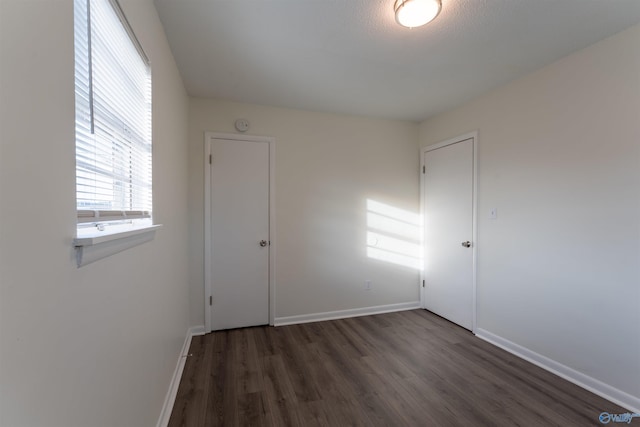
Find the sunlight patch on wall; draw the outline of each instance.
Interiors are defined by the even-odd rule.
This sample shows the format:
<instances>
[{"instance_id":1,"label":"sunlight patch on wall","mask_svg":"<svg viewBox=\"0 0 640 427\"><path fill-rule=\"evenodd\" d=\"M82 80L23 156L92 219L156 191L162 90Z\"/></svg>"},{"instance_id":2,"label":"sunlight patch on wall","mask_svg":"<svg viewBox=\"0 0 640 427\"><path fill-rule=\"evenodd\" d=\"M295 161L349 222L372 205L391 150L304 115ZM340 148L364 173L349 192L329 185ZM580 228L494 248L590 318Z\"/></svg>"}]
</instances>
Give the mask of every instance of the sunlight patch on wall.
<instances>
[{"instance_id":1,"label":"sunlight patch on wall","mask_svg":"<svg viewBox=\"0 0 640 427\"><path fill-rule=\"evenodd\" d=\"M367 203L367 257L422 271L421 219L418 214L391 206L368 198Z\"/></svg>"}]
</instances>

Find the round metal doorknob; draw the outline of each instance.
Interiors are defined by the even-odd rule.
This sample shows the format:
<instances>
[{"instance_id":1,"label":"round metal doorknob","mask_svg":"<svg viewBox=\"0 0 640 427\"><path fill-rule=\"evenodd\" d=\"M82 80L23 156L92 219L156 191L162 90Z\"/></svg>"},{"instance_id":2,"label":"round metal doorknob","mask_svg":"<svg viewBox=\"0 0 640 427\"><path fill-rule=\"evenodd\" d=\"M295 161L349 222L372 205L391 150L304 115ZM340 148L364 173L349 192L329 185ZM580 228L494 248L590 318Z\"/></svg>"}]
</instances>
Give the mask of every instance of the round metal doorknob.
<instances>
[{"instance_id":1,"label":"round metal doorknob","mask_svg":"<svg viewBox=\"0 0 640 427\"><path fill-rule=\"evenodd\" d=\"M461 245L466 248L472 247L471 246L471 242L469 241L464 241L466 242L462 242Z\"/></svg>"},{"instance_id":2,"label":"round metal doorknob","mask_svg":"<svg viewBox=\"0 0 640 427\"><path fill-rule=\"evenodd\" d=\"M261 247L265 247L267 245L267 241L265 240L261 240L259 243L259 244Z\"/></svg>"}]
</instances>

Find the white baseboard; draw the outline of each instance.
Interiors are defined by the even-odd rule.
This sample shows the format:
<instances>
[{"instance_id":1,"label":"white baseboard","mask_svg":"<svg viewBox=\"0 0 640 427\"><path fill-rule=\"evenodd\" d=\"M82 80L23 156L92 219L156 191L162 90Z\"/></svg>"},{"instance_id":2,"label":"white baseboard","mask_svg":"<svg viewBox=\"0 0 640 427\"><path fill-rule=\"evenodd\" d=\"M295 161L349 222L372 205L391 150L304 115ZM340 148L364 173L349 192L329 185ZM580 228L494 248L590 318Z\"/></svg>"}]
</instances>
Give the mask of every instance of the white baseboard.
<instances>
[{"instance_id":1,"label":"white baseboard","mask_svg":"<svg viewBox=\"0 0 640 427\"><path fill-rule=\"evenodd\" d=\"M579 386L616 404L625 408L634 413L640 413L640 398L636 397L573 369L560 363L483 329L478 328L476 331L476 336L519 357L532 363L558 376Z\"/></svg>"},{"instance_id":2,"label":"white baseboard","mask_svg":"<svg viewBox=\"0 0 640 427\"><path fill-rule=\"evenodd\" d=\"M205 327L204 325L200 325L198 326L194 326L190 328L188 333L192 336L190 337L203 335L207 332L205 332Z\"/></svg>"},{"instance_id":3,"label":"white baseboard","mask_svg":"<svg viewBox=\"0 0 640 427\"><path fill-rule=\"evenodd\" d=\"M193 336L203 335L206 332L204 326L195 326L188 329L183 346L178 359L174 372L161 412L160 417L157 423L157 427L166 427L168 425L175 401L186 360L187 355L190 347L191 341Z\"/></svg>"},{"instance_id":4,"label":"white baseboard","mask_svg":"<svg viewBox=\"0 0 640 427\"><path fill-rule=\"evenodd\" d=\"M392 304L386 305L335 311L309 314L275 318L274 322L274 326L282 326L286 325L306 323L355 317L378 314L417 309L421 308L420 300L412 302Z\"/></svg>"}]
</instances>

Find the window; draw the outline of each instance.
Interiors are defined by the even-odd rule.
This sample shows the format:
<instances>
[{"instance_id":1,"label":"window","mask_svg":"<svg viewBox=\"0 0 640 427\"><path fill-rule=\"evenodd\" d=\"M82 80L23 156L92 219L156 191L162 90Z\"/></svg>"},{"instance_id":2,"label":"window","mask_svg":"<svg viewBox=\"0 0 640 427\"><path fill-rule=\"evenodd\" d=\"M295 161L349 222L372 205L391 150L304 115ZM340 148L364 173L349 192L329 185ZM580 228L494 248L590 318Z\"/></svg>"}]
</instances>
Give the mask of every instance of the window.
<instances>
[{"instance_id":1,"label":"window","mask_svg":"<svg viewBox=\"0 0 640 427\"><path fill-rule=\"evenodd\" d=\"M151 83L151 71L149 62L128 23L116 0L74 0L76 130L76 193L78 236L99 230L121 230L123 226L151 225L152 195Z\"/></svg>"}]
</instances>

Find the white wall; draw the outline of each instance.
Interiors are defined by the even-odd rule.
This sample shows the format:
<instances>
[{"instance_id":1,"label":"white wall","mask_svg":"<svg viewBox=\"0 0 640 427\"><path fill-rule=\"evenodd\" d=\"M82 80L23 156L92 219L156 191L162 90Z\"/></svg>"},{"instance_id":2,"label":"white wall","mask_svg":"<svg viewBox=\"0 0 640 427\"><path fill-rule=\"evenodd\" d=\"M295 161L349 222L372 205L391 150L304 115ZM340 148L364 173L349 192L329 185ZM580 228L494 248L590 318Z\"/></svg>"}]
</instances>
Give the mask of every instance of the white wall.
<instances>
[{"instance_id":1,"label":"white wall","mask_svg":"<svg viewBox=\"0 0 640 427\"><path fill-rule=\"evenodd\" d=\"M477 129L479 133L478 327L525 347L640 399L640 48L640 25L566 58L455 110L426 121L420 125L420 145L425 146ZM488 220L491 207L498 207L498 220Z\"/></svg>"},{"instance_id":2,"label":"white wall","mask_svg":"<svg viewBox=\"0 0 640 427\"><path fill-rule=\"evenodd\" d=\"M0 424L8 426L152 426L157 421L189 323L187 268L187 126L188 100L151 0L121 0L122 6L153 64L154 216L164 226L153 241L78 269L75 264L72 243L75 231L73 0L0 0L0 139Z\"/></svg>"},{"instance_id":3,"label":"white wall","mask_svg":"<svg viewBox=\"0 0 640 427\"><path fill-rule=\"evenodd\" d=\"M236 118L247 118L251 123L250 134L276 137L276 235L277 241L276 266L276 317L281 317L419 301L418 272L408 268L367 258L366 247L367 215L367 198L415 213L419 211L419 164L417 123L379 120L202 99L191 99L189 116L190 166L190 202L191 294L192 324L203 324L203 151L205 131L235 132L233 125ZM365 279L373 280L373 291L363 291Z\"/></svg>"}]
</instances>

